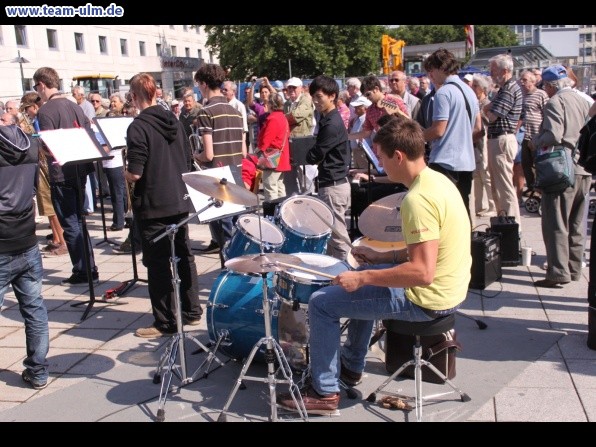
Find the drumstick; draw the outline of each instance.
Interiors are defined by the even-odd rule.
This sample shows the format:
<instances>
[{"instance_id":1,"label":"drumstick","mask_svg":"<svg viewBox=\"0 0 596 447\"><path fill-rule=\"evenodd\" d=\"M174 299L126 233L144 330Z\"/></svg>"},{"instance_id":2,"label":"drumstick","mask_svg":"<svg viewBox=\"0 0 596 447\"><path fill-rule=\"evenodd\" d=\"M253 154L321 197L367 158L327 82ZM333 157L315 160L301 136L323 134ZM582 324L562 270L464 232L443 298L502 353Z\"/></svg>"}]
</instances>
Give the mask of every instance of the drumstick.
<instances>
[{"instance_id":1,"label":"drumstick","mask_svg":"<svg viewBox=\"0 0 596 447\"><path fill-rule=\"evenodd\" d=\"M309 273L314 274L320 276L326 277L330 279L334 279L337 275L333 275L303 267L278 261L274 263L280 265L290 268L303 271Z\"/></svg>"},{"instance_id":2,"label":"drumstick","mask_svg":"<svg viewBox=\"0 0 596 447\"><path fill-rule=\"evenodd\" d=\"M354 247L350 239L346 237L342 234L338 232L330 222L320 214L313 208L309 209L326 225L330 228L332 232L344 242L352 249L354 249Z\"/></svg>"}]
</instances>

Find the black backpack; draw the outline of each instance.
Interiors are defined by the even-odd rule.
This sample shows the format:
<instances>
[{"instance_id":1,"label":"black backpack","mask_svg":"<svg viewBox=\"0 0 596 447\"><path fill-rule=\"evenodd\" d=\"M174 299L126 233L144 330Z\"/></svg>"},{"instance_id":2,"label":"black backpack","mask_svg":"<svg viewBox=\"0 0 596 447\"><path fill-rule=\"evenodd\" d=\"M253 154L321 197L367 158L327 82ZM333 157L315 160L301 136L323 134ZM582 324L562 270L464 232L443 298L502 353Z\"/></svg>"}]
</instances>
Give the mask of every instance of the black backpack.
<instances>
[{"instance_id":1,"label":"black backpack","mask_svg":"<svg viewBox=\"0 0 596 447\"><path fill-rule=\"evenodd\" d=\"M576 144L576 150L579 154L578 164L591 174L596 173L596 114L584 125L580 131L580 136Z\"/></svg>"}]
</instances>

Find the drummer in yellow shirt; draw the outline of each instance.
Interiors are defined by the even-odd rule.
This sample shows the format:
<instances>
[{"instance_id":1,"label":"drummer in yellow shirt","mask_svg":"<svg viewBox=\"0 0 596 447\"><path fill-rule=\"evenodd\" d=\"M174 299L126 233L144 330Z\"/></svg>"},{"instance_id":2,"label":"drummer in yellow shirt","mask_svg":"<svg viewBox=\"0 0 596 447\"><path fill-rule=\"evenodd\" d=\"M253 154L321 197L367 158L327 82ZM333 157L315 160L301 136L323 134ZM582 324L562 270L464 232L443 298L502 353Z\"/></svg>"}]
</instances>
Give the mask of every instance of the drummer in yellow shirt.
<instances>
[{"instance_id":1,"label":"drummer in yellow shirt","mask_svg":"<svg viewBox=\"0 0 596 447\"><path fill-rule=\"evenodd\" d=\"M309 414L332 414L337 410L339 402L339 379L353 385L360 382L373 326L375 320L390 319L413 321L429 321L455 312L465 299L470 278L471 258L471 233L470 222L462 199L455 185L444 175L428 168L424 160L424 138L420 126L414 121L397 118L381 127L374 139L380 160L390 180L405 184L409 189L401 204L402 228L407 245L405 249L388 252L376 252L370 247L354 247L353 254L357 260L374 266L365 266L358 270L342 272L333 280L332 285L318 290L311 295L309 303L311 385L302 391L305 408ZM279 395L277 403L287 409L296 410L296 404L289 395ZM340 321L343 317L349 319L347 338L342 348Z\"/></svg>"}]
</instances>

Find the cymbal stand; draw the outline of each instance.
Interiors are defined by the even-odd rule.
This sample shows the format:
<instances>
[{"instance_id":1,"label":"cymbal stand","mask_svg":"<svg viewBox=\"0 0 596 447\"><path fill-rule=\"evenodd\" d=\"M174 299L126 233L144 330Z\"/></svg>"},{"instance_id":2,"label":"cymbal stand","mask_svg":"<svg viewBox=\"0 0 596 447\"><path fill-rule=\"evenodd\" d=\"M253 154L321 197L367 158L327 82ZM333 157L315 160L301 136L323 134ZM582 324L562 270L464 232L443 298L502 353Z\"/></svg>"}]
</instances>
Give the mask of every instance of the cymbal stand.
<instances>
[{"instance_id":1,"label":"cymbal stand","mask_svg":"<svg viewBox=\"0 0 596 447\"><path fill-rule=\"evenodd\" d=\"M227 422L226 414L243 380L262 382L269 384L270 400L270 422L278 422L276 395L276 387L278 383L288 384L290 393L300 416L305 421L309 420L299 388L292 378L292 370L278 341L272 336L270 303L267 291L267 272L261 272L262 284L263 313L265 329L265 335L253 347L243 367L234 387L227 400L217 420L219 422ZM267 378L248 376L246 374L258 350L262 345L266 345L265 358L267 365ZM264 256L264 251L260 215L259 219L260 241L260 256ZM277 360L279 367L276 372L275 360ZM276 377L279 372L284 378ZM259 207L259 201L257 197L257 207Z\"/></svg>"},{"instance_id":2,"label":"cymbal stand","mask_svg":"<svg viewBox=\"0 0 596 447\"><path fill-rule=\"evenodd\" d=\"M224 364L216 355L197 339L191 335L184 332L183 327L181 310L180 285L181 280L178 274L177 264L179 260L175 252L175 236L179 228L211 206L222 206L221 201L211 198L210 203L198 212L192 214L177 224L169 225L164 232L150 242L155 243L167 235L170 240L171 253L170 260L172 271L172 283L173 287L177 332L171 339L161 357L153 380L156 384L161 382L161 386L156 420L162 423L165 419L165 405L173 374L177 376L183 386L196 380L199 371L207 364L206 371L204 377L208 375L213 359L222 367ZM184 342L187 338L209 355L191 376L187 376L187 369ZM162 380L162 371L166 368L164 377ZM175 364L178 357L180 361L180 365Z\"/></svg>"}]
</instances>

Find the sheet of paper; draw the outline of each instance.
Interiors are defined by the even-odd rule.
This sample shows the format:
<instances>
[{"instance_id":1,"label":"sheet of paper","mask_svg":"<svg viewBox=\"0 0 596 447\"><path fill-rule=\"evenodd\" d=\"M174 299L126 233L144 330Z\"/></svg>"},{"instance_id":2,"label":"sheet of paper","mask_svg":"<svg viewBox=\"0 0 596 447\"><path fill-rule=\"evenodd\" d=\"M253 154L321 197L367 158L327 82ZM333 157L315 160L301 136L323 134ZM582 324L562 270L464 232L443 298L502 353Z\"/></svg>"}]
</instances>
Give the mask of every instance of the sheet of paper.
<instances>
[{"instance_id":1,"label":"sheet of paper","mask_svg":"<svg viewBox=\"0 0 596 447\"><path fill-rule=\"evenodd\" d=\"M217 219L217 218L240 213L247 210L246 206L234 204L229 202L223 202L222 206L218 208L214 206L209 207L198 215L199 222L203 222ZM205 175L221 179L225 178L230 182L236 184L236 182L229 166L214 168L191 173L182 174L183 177L187 175ZM196 211L199 211L210 203L210 197L200 192L186 184L187 191Z\"/></svg>"},{"instance_id":2,"label":"sheet of paper","mask_svg":"<svg viewBox=\"0 0 596 447\"><path fill-rule=\"evenodd\" d=\"M72 161L101 159L106 156L99 149L84 128L72 128L70 129L61 129L42 131L38 132L41 138L60 166Z\"/></svg>"},{"instance_id":3,"label":"sheet of paper","mask_svg":"<svg viewBox=\"0 0 596 447\"><path fill-rule=\"evenodd\" d=\"M108 146L112 149L126 146L126 141L127 129L134 119L133 117L127 116L120 117L111 117L95 118L94 120Z\"/></svg>"}]
</instances>

